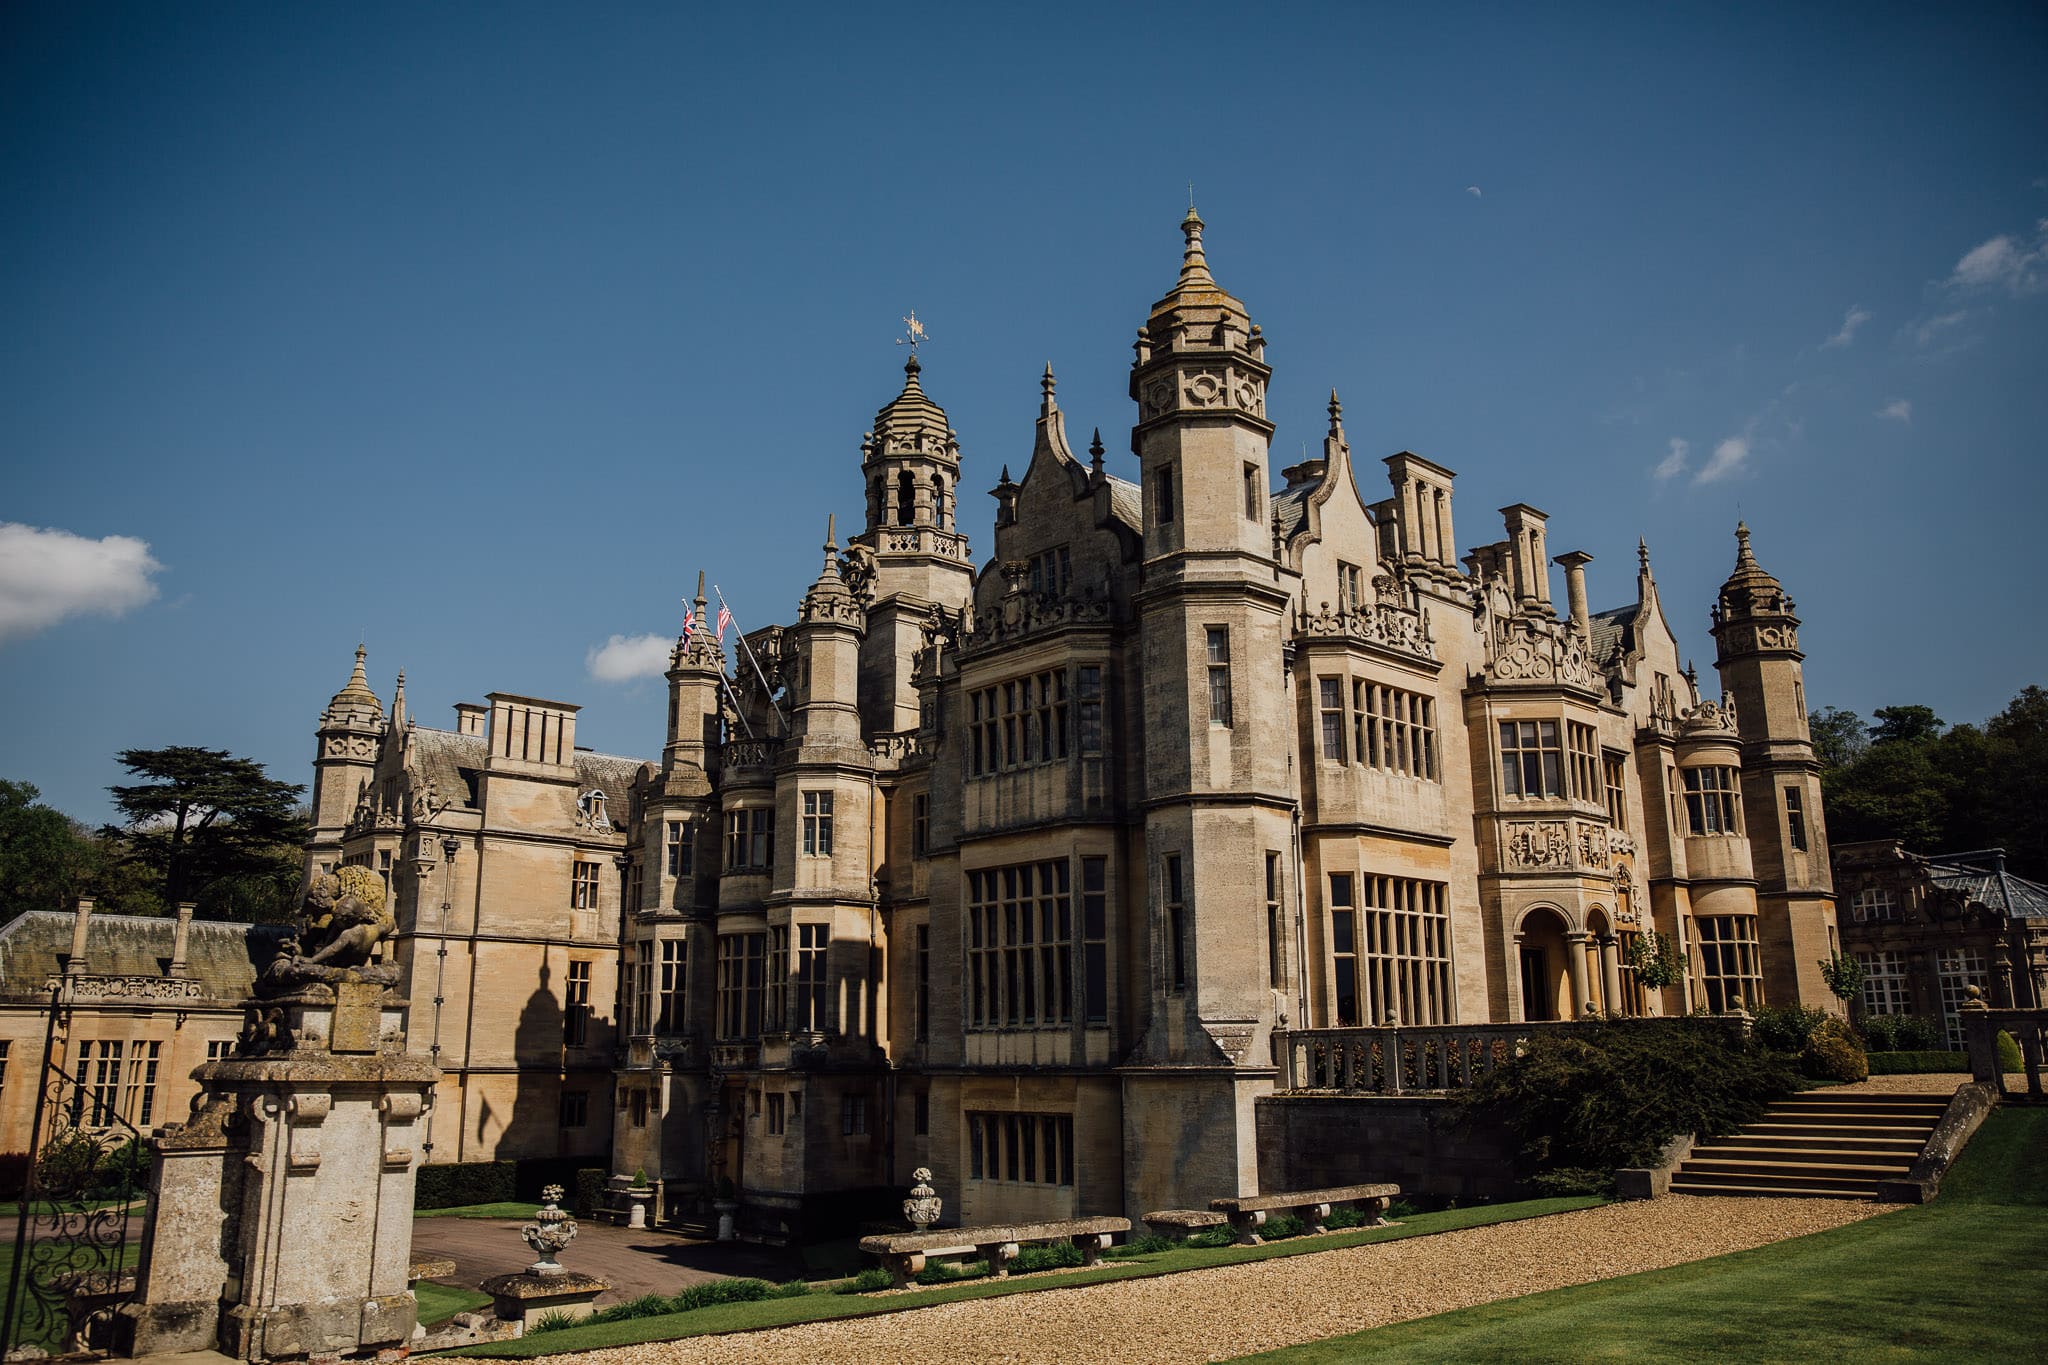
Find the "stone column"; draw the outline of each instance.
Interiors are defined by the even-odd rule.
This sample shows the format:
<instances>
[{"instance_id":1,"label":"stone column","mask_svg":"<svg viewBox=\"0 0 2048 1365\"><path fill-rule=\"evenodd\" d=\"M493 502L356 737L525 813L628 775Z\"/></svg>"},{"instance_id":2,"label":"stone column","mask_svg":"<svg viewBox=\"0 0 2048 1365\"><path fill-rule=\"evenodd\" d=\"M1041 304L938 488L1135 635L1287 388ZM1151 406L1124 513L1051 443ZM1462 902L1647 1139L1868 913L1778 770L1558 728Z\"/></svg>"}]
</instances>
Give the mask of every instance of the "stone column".
<instances>
[{"instance_id":1,"label":"stone column","mask_svg":"<svg viewBox=\"0 0 2048 1365\"><path fill-rule=\"evenodd\" d=\"M1623 998L1621 988L1618 938L1610 932L1599 937L1599 948L1605 1004L1609 1013L1618 1014L1622 1012Z\"/></svg>"},{"instance_id":2,"label":"stone column","mask_svg":"<svg viewBox=\"0 0 2048 1365\"><path fill-rule=\"evenodd\" d=\"M1582 1017L1589 998L1589 977L1586 960L1586 948L1591 936L1584 932L1572 932L1565 935L1569 979L1573 997L1562 1017L1569 1019Z\"/></svg>"}]
</instances>

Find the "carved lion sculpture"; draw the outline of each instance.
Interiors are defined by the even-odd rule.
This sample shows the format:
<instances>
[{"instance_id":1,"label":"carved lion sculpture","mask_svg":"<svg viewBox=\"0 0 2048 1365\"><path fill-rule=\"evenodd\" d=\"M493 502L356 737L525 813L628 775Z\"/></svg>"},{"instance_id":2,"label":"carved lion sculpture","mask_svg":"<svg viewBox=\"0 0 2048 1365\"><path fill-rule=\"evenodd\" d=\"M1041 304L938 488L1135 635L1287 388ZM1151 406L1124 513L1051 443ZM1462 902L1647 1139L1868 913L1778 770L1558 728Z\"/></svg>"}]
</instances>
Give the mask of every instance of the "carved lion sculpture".
<instances>
[{"instance_id":1,"label":"carved lion sculpture","mask_svg":"<svg viewBox=\"0 0 2048 1365\"><path fill-rule=\"evenodd\" d=\"M330 874L316 874L309 883L294 935L282 941L279 954L264 972L263 985L273 993L309 984L356 980L386 985L397 981L397 963L372 963L375 946L395 929L395 920L387 908L385 883L367 867L345 866Z\"/></svg>"}]
</instances>

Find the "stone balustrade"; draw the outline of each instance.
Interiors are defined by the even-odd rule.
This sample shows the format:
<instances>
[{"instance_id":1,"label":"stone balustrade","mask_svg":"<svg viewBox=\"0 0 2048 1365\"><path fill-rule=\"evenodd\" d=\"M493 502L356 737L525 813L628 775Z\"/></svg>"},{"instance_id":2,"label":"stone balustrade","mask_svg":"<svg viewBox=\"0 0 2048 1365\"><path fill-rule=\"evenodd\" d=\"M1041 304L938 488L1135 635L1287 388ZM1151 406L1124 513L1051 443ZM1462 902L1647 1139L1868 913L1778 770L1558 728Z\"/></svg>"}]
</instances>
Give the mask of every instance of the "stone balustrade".
<instances>
[{"instance_id":1,"label":"stone balustrade","mask_svg":"<svg viewBox=\"0 0 2048 1365\"><path fill-rule=\"evenodd\" d=\"M766 767L773 763L782 741L773 739L742 739L726 741L722 747L720 756L723 767L728 770Z\"/></svg>"},{"instance_id":2,"label":"stone balustrade","mask_svg":"<svg viewBox=\"0 0 2048 1365\"><path fill-rule=\"evenodd\" d=\"M1444 1092L1468 1088L1507 1060L1519 1055L1530 1041L1541 1036L1568 1036L1599 1026L1591 1021L1308 1029L1273 1032L1273 1047L1284 1091L1395 1095ZM1724 1024L1739 1035L1747 1026L1746 1017L1727 1015Z\"/></svg>"}]
</instances>

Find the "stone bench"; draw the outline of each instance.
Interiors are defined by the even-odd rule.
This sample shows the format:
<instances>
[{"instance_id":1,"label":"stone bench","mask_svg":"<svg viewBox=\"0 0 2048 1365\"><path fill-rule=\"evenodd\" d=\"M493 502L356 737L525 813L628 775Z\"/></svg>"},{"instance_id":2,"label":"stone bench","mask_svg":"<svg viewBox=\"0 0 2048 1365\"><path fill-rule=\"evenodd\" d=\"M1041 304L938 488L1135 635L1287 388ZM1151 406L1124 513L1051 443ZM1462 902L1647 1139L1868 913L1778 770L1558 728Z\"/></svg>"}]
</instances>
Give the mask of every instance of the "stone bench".
<instances>
[{"instance_id":1,"label":"stone bench","mask_svg":"<svg viewBox=\"0 0 2048 1365\"><path fill-rule=\"evenodd\" d=\"M1186 1209L1169 1209L1145 1213L1142 1218L1153 1234L1182 1242L1191 1234L1222 1226L1229 1220L1220 1212Z\"/></svg>"},{"instance_id":2,"label":"stone bench","mask_svg":"<svg viewBox=\"0 0 2048 1365\"><path fill-rule=\"evenodd\" d=\"M1358 1204L1366 1217L1368 1226L1387 1226L1386 1211L1392 1199L1401 1193L1395 1184L1370 1184L1213 1199L1210 1208L1227 1216L1240 1245L1260 1245L1263 1240L1258 1233L1269 1212L1288 1212L1300 1217L1311 1233L1327 1232L1326 1221L1333 1205Z\"/></svg>"},{"instance_id":3,"label":"stone bench","mask_svg":"<svg viewBox=\"0 0 2048 1365\"><path fill-rule=\"evenodd\" d=\"M866 1236L860 1241L859 1250L878 1257L898 1288L909 1286L926 1266L928 1257L978 1256L986 1262L991 1276L1007 1276L1009 1263L1024 1245L1070 1241L1083 1252L1084 1265L1096 1265L1116 1234L1129 1232L1129 1219L1111 1216L1081 1218L1026 1224L997 1225Z\"/></svg>"}]
</instances>

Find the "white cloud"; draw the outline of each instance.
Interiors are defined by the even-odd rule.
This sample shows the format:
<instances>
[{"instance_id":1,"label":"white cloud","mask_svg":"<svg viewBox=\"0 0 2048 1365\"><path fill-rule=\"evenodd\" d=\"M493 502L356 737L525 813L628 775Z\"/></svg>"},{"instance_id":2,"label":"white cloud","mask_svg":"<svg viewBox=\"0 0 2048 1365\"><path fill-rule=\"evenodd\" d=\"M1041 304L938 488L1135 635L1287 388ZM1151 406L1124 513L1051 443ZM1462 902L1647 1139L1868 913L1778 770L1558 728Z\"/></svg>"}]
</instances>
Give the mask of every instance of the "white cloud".
<instances>
[{"instance_id":1,"label":"white cloud","mask_svg":"<svg viewBox=\"0 0 2048 1365\"><path fill-rule=\"evenodd\" d=\"M1912 407L1910 400L1900 399L1893 399L1873 415L1880 419L1911 423Z\"/></svg>"},{"instance_id":2,"label":"white cloud","mask_svg":"<svg viewBox=\"0 0 2048 1365\"><path fill-rule=\"evenodd\" d=\"M1915 332L1915 339L1917 344L1924 347L1932 342L1940 332L1956 326L1964 321L1968 315L1967 310L1959 310L1930 318L1919 325Z\"/></svg>"},{"instance_id":3,"label":"white cloud","mask_svg":"<svg viewBox=\"0 0 2048 1365\"><path fill-rule=\"evenodd\" d=\"M1465 188L1467 193L1476 198L1483 198L1483 192L1478 185L1470 185Z\"/></svg>"},{"instance_id":4,"label":"white cloud","mask_svg":"<svg viewBox=\"0 0 2048 1365\"><path fill-rule=\"evenodd\" d=\"M1822 344L1822 349L1844 348L1852 344L1858 330L1872 319L1873 313L1858 306L1851 306L1846 312L1841 328Z\"/></svg>"},{"instance_id":5,"label":"white cloud","mask_svg":"<svg viewBox=\"0 0 2048 1365\"><path fill-rule=\"evenodd\" d=\"M603 646L592 647L586 654L586 665L591 678L606 682L622 682L661 675L666 671L674 645L673 640L654 634L626 637L613 634Z\"/></svg>"},{"instance_id":6,"label":"white cloud","mask_svg":"<svg viewBox=\"0 0 2048 1365\"><path fill-rule=\"evenodd\" d=\"M2001 288L2016 296L2036 292L2048 286L2048 219L2035 223L2033 240L2029 241L2015 234L2001 234L1982 243L1968 252L1957 262L1949 281L1951 285L1969 289Z\"/></svg>"},{"instance_id":7,"label":"white cloud","mask_svg":"<svg viewBox=\"0 0 2048 1365\"><path fill-rule=\"evenodd\" d=\"M1696 484L1709 484L1731 477L1744 470L1752 449L1750 438L1746 435L1728 437L1717 445L1708 461L1695 475L1692 481Z\"/></svg>"},{"instance_id":8,"label":"white cloud","mask_svg":"<svg viewBox=\"0 0 2048 1365\"><path fill-rule=\"evenodd\" d=\"M1666 481L1682 473L1687 466L1690 450L1689 442L1681 438L1671 438L1667 455L1652 469L1652 476L1659 481Z\"/></svg>"},{"instance_id":9,"label":"white cloud","mask_svg":"<svg viewBox=\"0 0 2048 1365\"><path fill-rule=\"evenodd\" d=\"M39 528L17 523L0 523L0 643L34 634L70 616L89 612L115 616L155 599L159 589L149 578L164 567L150 555L147 542L132 537L113 535L94 540L57 528Z\"/></svg>"}]
</instances>

